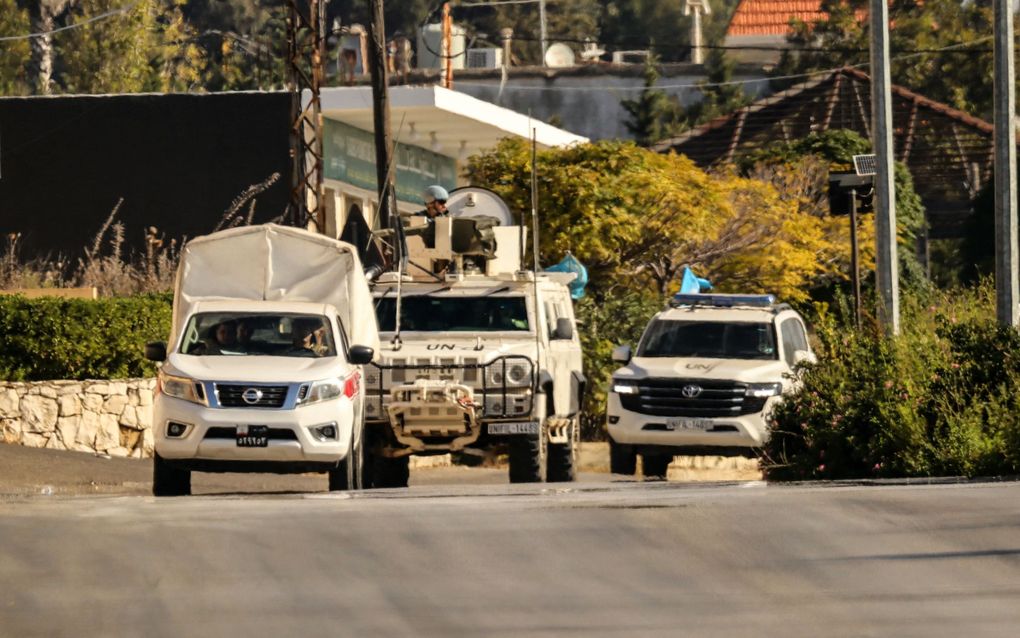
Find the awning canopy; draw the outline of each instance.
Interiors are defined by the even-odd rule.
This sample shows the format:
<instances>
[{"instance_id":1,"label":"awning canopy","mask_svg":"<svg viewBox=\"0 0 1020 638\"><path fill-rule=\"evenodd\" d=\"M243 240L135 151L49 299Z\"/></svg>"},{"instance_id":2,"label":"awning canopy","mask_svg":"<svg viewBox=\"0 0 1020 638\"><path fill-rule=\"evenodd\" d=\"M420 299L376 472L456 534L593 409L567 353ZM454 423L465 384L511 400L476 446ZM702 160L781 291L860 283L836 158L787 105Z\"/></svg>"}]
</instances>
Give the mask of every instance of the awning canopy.
<instances>
[{"instance_id":1,"label":"awning canopy","mask_svg":"<svg viewBox=\"0 0 1020 638\"><path fill-rule=\"evenodd\" d=\"M493 147L504 137L530 138L534 128L538 148L558 147L587 142L587 138L579 136L516 112L437 85L389 87L391 131L395 141L423 148L459 160ZM322 116L368 131L374 130L371 86L325 88L320 93Z\"/></svg>"}]
</instances>

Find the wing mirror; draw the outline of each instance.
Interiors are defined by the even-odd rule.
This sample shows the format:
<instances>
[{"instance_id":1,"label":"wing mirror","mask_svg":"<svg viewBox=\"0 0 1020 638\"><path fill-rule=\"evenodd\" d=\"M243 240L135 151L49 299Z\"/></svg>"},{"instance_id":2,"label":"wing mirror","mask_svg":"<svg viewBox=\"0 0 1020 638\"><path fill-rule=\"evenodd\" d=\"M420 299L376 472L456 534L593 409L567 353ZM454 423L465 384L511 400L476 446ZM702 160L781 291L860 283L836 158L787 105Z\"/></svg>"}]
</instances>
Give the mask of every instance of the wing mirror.
<instances>
[{"instance_id":1,"label":"wing mirror","mask_svg":"<svg viewBox=\"0 0 1020 638\"><path fill-rule=\"evenodd\" d=\"M370 347L359 345L354 345L349 348L347 359L351 363L357 365L364 365L370 363L374 357L374 349Z\"/></svg>"},{"instance_id":2,"label":"wing mirror","mask_svg":"<svg viewBox=\"0 0 1020 638\"><path fill-rule=\"evenodd\" d=\"M611 357L613 361L625 365L630 362L632 356L631 347L628 345L620 345L613 349Z\"/></svg>"},{"instance_id":3,"label":"wing mirror","mask_svg":"<svg viewBox=\"0 0 1020 638\"><path fill-rule=\"evenodd\" d=\"M562 340L569 340L573 338L574 331L572 323L569 318L563 317L556 319L556 326L553 335L553 339Z\"/></svg>"},{"instance_id":4,"label":"wing mirror","mask_svg":"<svg viewBox=\"0 0 1020 638\"><path fill-rule=\"evenodd\" d=\"M155 362L162 362L166 360L167 355L166 348L166 344L162 342L150 342L145 345L144 350L144 355L146 359Z\"/></svg>"},{"instance_id":5,"label":"wing mirror","mask_svg":"<svg viewBox=\"0 0 1020 638\"><path fill-rule=\"evenodd\" d=\"M805 362L810 363L816 363L817 360L814 354L809 351L803 350L798 350L794 352L793 358L795 365Z\"/></svg>"}]
</instances>

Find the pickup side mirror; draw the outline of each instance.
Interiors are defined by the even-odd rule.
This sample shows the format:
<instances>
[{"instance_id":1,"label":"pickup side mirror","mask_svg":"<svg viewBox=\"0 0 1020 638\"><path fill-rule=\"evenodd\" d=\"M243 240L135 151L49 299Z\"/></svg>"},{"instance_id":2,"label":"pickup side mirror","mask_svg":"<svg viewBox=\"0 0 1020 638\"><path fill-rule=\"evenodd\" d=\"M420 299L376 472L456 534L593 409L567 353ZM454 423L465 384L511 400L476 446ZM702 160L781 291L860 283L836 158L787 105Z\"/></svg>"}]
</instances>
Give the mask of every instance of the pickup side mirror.
<instances>
[{"instance_id":1,"label":"pickup side mirror","mask_svg":"<svg viewBox=\"0 0 1020 638\"><path fill-rule=\"evenodd\" d=\"M569 340L573 338L573 326L569 318L562 317L556 319L556 326L553 335L553 339L562 340Z\"/></svg>"},{"instance_id":2,"label":"pickup side mirror","mask_svg":"<svg viewBox=\"0 0 1020 638\"><path fill-rule=\"evenodd\" d=\"M374 349L366 346L358 345L354 345L349 348L347 359L351 363L357 365L364 365L370 363L374 357Z\"/></svg>"},{"instance_id":3,"label":"pickup side mirror","mask_svg":"<svg viewBox=\"0 0 1020 638\"><path fill-rule=\"evenodd\" d=\"M628 345L620 345L613 349L611 357L613 361L625 365L630 362L632 356L631 347Z\"/></svg>"},{"instance_id":4,"label":"pickup side mirror","mask_svg":"<svg viewBox=\"0 0 1020 638\"><path fill-rule=\"evenodd\" d=\"M155 362L162 362L166 360L167 355L166 348L166 344L162 342L150 342L145 345L144 352L145 359Z\"/></svg>"},{"instance_id":5,"label":"pickup side mirror","mask_svg":"<svg viewBox=\"0 0 1020 638\"><path fill-rule=\"evenodd\" d=\"M803 350L796 350L793 356L795 365L805 362L812 363L816 363L817 360L814 354L809 351Z\"/></svg>"}]
</instances>

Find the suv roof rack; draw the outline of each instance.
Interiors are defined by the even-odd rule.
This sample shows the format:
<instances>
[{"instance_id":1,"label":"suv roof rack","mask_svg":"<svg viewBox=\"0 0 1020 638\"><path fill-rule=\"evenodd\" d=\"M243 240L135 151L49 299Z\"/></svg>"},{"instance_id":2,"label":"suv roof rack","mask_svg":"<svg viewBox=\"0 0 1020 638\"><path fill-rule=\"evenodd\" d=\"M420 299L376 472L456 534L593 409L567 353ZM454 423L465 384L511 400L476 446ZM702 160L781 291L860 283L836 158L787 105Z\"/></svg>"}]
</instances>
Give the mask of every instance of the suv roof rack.
<instances>
[{"instance_id":1,"label":"suv roof rack","mask_svg":"<svg viewBox=\"0 0 1020 638\"><path fill-rule=\"evenodd\" d=\"M691 293L678 293L673 296L669 304L671 308L677 308L683 306L693 307L697 306L721 308L748 308L769 310L777 312L791 308L787 303L777 303L774 295L768 294L759 295L743 294L713 294Z\"/></svg>"}]
</instances>

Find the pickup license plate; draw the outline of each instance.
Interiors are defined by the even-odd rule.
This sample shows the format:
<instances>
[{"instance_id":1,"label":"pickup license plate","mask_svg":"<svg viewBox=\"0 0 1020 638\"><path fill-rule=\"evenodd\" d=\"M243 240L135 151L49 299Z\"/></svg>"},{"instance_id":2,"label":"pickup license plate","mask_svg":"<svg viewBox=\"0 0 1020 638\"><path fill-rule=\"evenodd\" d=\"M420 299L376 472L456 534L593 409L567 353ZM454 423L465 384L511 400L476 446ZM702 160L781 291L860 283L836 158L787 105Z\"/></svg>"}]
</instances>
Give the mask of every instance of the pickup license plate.
<instances>
[{"instance_id":1,"label":"pickup license plate","mask_svg":"<svg viewBox=\"0 0 1020 638\"><path fill-rule=\"evenodd\" d=\"M497 423L488 423L488 433L491 435L506 435L529 434L538 434L539 430L539 425L537 421L529 422Z\"/></svg>"},{"instance_id":2,"label":"pickup license plate","mask_svg":"<svg viewBox=\"0 0 1020 638\"><path fill-rule=\"evenodd\" d=\"M237 447L255 447L260 448L268 446L268 426L262 425L238 425L236 432L236 443Z\"/></svg>"},{"instance_id":3,"label":"pickup license plate","mask_svg":"<svg viewBox=\"0 0 1020 638\"><path fill-rule=\"evenodd\" d=\"M690 418L679 417L670 419L666 422L666 429L670 431L705 431L710 429L715 425L713 421L708 419Z\"/></svg>"}]
</instances>

